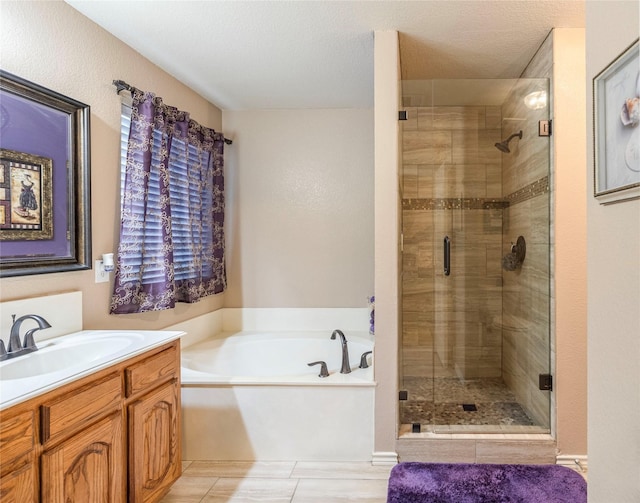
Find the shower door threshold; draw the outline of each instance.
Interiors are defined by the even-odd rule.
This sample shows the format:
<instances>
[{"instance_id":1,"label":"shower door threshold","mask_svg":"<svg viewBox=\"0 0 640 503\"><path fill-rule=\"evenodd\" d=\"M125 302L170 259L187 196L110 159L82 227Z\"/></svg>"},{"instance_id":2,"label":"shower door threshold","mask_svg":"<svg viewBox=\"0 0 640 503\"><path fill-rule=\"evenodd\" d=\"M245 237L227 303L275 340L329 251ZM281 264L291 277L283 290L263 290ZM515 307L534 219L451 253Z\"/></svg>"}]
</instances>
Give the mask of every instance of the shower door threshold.
<instances>
[{"instance_id":1,"label":"shower door threshold","mask_svg":"<svg viewBox=\"0 0 640 503\"><path fill-rule=\"evenodd\" d=\"M422 424L412 423L414 424L401 424L399 432L399 437L405 438L415 436L418 438L423 437L425 433L429 436L460 435L488 435L492 436L499 435L550 435L550 429L541 426L525 425L444 425Z\"/></svg>"}]
</instances>

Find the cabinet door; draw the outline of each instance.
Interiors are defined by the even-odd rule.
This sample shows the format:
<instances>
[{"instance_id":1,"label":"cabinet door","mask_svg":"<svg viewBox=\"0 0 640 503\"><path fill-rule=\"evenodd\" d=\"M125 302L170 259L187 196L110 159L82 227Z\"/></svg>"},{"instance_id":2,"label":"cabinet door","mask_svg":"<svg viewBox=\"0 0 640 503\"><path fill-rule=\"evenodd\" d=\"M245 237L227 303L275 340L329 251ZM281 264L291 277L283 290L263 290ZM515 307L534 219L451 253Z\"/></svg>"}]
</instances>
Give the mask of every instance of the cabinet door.
<instances>
[{"instance_id":1,"label":"cabinet door","mask_svg":"<svg viewBox=\"0 0 640 503\"><path fill-rule=\"evenodd\" d=\"M0 502L5 503L37 503L36 488L36 465L34 461L34 453L30 452L18 460L15 464L19 464L19 467L11 470L5 475L4 473L0 479Z\"/></svg>"},{"instance_id":2,"label":"cabinet door","mask_svg":"<svg viewBox=\"0 0 640 503\"><path fill-rule=\"evenodd\" d=\"M151 392L129 406L129 500L136 503L157 501L180 475L181 469L180 435L178 383L176 378L156 390Z\"/></svg>"},{"instance_id":3,"label":"cabinet door","mask_svg":"<svg viewBox=\"0 0 640 503\"><path fill-rule=\"evenodd\" d=\"M43 503L121 503L126 501L126 492L124 464L125 460L122 430L122 414L119 412L108 417L80 432L58 446L42 453L41 494Z\"/></svg>"}]
</instances>

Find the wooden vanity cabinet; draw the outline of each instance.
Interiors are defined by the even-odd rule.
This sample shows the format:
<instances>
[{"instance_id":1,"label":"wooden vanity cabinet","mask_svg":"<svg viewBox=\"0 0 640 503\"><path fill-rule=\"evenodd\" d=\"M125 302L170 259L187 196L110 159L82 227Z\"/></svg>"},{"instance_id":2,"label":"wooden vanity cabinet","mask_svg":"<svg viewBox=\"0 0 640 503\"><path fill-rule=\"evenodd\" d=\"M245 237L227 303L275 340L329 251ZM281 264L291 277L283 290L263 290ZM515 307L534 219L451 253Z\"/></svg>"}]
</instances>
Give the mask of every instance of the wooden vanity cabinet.
<instances>
[{"instance_id":1,"label":"wooden vanity cabinet","mask_svg":"<svg viewBox=\"0 0 640 503\"><path fill-rule=\"evenodd\" d=\"M54 448L43 452L41 460L41 487L42 503L71 502L122 503L126 502L125 467L123 454L122 413L118 411L72 437Z\"/></svg>"},{"instance_id":2,"label":"wooden vanity cabinet","mask_svg":"<svg viewBox=\"0 0 640 503\"><path fill-rule=\"evenodd\" d=\"M36 481L37 473L37 467L34 452L32 451L15 460L16 464L11 467L6 466L2 460L2 469L8 468L6 474L3 473L0 478L0 501L4 503L34 503L38 502Z\"/></svg>"},{"instance_id":3,"label":"wooden vanity cabinet","mask_svg":"<svg viewBox=\"0 0 640 503\"><path fill-rule=\"evenodd\" d=\"M125 472L122 423L122 380L119 372L111 372L101 377L95 378L83 385L76 386L59 396L42 400L40 407L41 441L43 448L41 459L41 503L70 502L105 502L124 503L126 499L126 487L123 483L123 476Z\"/></svg>"},{"instance_id":4,"label":"wooden vanity cabinet","mask_svg":"<svg viewBox=\"0 0 640 503\"><path fill-rule=\"evenodd\" d=\"M127 368L125 373L128 401L129 443L129 474L130 502L153 502L158 500L181 474L181 458L180 401L178 376L174 361L179 360L176 347L171 347L156 355Z\"/></svg>"},{"instance_id":5,"label":"wooden vanity cabinet","mask_svg":"<svg viewBox=\"0 0 640 503\"><path fill-rule=\"evenodd\" d=\"M86 503L152 503L158 501L181 474L179 369L180 361L178 340L160 347L0 412L0 502L5 503L27 503L32 502L53 503L79 502Z\"/></svg>"},{"instance_id":6,"label":"wooden vanity cabinet","mask_svg":"<svg viewBox=\"0 0 640 503\"><path fill-rule=\"evenodd\" d=\"M0 412L0 501L4 503L29 503L38 501L37 480L38 475L36 455L36 444L37 440L36 431L36 413L32 410L11 410Z\"/></svg>"},{"instance_id":7,"label":"wooden vanity cabinet","mask_svg":"<svg viewBox=\"0 0 640 503\"><path fill-rule=\"evenodd\" d=\"M181 474L181 467L174 462L178 452L180 435L178 415L178 399L175 382L169 382L129 406L129 479L132 492L130 501L141 502L155 502Z\"/></svg>"}]
</instances>

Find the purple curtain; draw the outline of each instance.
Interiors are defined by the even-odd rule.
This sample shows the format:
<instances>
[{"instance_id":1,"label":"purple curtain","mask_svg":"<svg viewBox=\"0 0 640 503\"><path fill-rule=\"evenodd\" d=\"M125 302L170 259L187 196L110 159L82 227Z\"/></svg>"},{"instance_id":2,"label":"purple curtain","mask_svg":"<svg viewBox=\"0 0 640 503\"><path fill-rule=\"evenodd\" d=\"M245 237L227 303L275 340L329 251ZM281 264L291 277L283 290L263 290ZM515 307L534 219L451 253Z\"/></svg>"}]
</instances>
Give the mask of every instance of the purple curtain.
<instances>
[{"instance_id":1,"label":"purple curtain","mask_svg":"<svg viewBox=\"0 0 640 503\"><path fill-rule=\"evenodd\" d=\"M120 236L111 309L111 314L139 313L173 308L176 302L195 302L206 296L222 292L226 287L224 240L224 218L223 135L190 120L188 113L166 105L154 94L132 89L132 111L122 201Z\"/></svg>"}]
</instances>

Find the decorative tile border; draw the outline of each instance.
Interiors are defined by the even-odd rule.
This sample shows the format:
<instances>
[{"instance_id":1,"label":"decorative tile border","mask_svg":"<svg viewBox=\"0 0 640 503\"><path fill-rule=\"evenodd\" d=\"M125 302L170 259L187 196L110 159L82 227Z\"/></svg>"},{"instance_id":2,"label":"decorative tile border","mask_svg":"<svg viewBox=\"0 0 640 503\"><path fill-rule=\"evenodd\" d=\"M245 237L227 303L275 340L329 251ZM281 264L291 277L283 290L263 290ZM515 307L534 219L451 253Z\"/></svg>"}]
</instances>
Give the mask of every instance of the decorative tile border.
<instances>
[{"instance_id":1,"label":"decorative tile border","mask_svg":"<svg viewBox=\"0 0 640 503\"><path fill-rule=\"evenodd\" d=\"M504 209L510 206L549 192L549 180L547 176L512 193L501 199L489 198L408 198L402 200L402 210L452 210L456 209L467 210L479 210Z\"/></svg>"},{"instance_id":2,"label":"decorative tile border","mask_svg":"<svg viewBox=\"0 0 640 503\"><path fill-rule=\"evenodd\" d=\"M502 209L508 207L509 203L503 200L497 199L471 198L425 198L423 199L411 198L402 200L403 210L446 210L461 209L465 210L482 209Z\"/></svg>"},{"instance_id":3,"label":"decorative tile border","mask_svg":"<svg viewBox=\"0 0 640 503\"><path fill-rule=\"evenodd\" d=\"M511 205L516 204L549 192L549 180L548 175L506 196L505 199Z\"/></svg>"}]
</instances>

